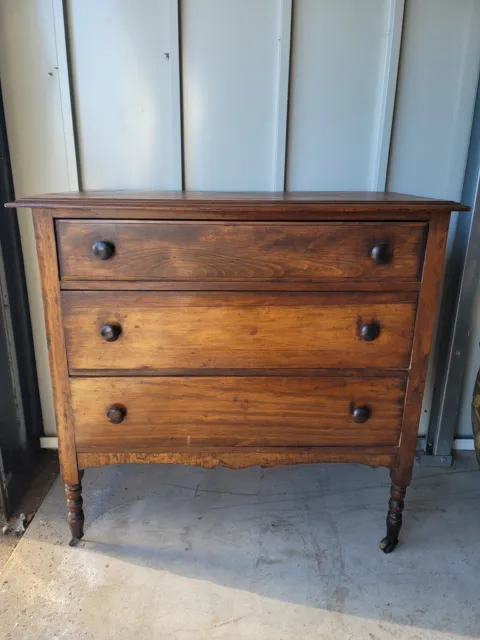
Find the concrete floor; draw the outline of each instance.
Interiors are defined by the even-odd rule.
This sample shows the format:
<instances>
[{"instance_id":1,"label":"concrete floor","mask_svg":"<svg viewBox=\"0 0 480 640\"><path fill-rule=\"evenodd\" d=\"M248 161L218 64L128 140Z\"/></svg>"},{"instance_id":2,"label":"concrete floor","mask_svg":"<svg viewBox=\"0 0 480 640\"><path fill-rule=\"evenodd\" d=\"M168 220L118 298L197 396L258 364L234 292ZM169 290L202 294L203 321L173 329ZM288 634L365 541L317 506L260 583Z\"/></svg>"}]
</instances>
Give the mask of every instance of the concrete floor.
<instances>
[{"instance_id":1,"label":"concrete floor","mask_svg":"<svg viewBox=\"0 0 480 640\"><path fill-rule=\"evenodd\" d=\"M59 469L58 457L57 452L51 451L43 451L36 462L35 466L30 471L26 486L24 485L20 488L21 494L20 500L13 498L13 504L14 512L10 520L7 523L5 517L0 507L0 578L2 570L19 542L22 536L18 536L12 533L5 535L2 534L3 526L17 520L22 513L25 515L27 524L29 523L43 502L45 497L49 491L58 475ZM0 639L2 631L0 626Z\"/></svg>"},{"instance_id":2,"label":"concrete floor","mask_svg":"<svg viewBox=\"0 0 480 640\"><path fill-rule=\"evenodd\" d=\"M87 522L85 540L76 548L68 547L63 490L58 480L0 575L0 638L8 640L69 638L73 639L248 639L277 640L322 639L438 639L480 637L480 475L471 455L453 470L417 469L408 497L401 545L387 557L377 547L384 532L388 479L387 471L349 465L319 465L235 471L219 468L212 471L178 466L131 466L88 470L83 481Z\"/></svg>"}]
</instances>

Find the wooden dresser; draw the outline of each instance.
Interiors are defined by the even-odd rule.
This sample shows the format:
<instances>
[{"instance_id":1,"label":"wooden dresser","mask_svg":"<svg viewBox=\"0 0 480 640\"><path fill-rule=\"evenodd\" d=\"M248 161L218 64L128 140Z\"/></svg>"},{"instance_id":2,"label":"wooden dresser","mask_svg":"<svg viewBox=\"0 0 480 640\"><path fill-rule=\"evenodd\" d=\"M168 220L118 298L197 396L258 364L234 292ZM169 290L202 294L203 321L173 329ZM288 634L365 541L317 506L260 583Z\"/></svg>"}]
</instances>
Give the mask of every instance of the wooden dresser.
<instances>
[{"instance_id":1,"label":"wooden dresser","mask_svg":"<svg viewBox=\"0 0 480 640\"><path fill-rule=\"evenodd\" d=\"M84 535L81 482L84 468L117 463L173 463L235 467L340 461L390 467L392 481L386 536L379 544L386 554L395 548L401 526L405 492L411 478L424 385L436 313L450 212L467 208L451 202L380 193L102 193L85 192L28 198L8 206L33 208L42 284L61 461L73 545Z\"/></svg>"}]
</instances>

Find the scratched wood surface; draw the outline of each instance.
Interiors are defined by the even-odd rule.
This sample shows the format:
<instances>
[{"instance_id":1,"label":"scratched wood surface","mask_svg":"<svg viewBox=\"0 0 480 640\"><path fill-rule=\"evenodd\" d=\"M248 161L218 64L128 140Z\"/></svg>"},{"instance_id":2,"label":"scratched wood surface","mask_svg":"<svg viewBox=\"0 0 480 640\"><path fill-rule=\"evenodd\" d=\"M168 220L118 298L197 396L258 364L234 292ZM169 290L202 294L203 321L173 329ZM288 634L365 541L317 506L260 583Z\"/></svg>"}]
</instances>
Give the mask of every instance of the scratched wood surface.
<instances>
[{"instance_id":1,"label":"scratched wood surface","mask_svg":"<svg viewBox=\"0 0 480 640\"><path fill-rule=\"evenodd\" d=\"M236 469L241 469L256 465L267 467L286 465L339 462L360 463L375 467L393 467L397 458L398 448L394 447L289 447L233 447L227 448L202 446L201 448L189 447L180 448L178 445L174 448L163 447L161 452L132 452L126 453L78 452L78 465L82 469L107 465L124 464L177 464L192 465L210 469L220 466Z\"/></svg>"}]
</instances>

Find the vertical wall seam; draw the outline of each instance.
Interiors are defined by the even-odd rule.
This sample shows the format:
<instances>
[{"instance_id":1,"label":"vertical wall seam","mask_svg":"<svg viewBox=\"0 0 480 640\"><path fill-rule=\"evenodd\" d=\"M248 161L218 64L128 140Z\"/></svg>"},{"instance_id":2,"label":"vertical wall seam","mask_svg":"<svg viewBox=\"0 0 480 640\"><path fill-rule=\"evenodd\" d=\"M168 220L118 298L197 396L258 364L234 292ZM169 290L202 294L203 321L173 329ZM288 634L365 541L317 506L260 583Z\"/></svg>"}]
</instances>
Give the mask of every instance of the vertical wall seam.
<instances>
[{"instance_id":1,"label":"vertical wall seam","mask_svg":"<svg viewBox=\"0 0 480 640\"><path fill-rule=\"evenodd\" d=\"M277 66L277 86L276 95L277 99L276 110L273 168L273 188L276 192L285 190L287 157L288 119L289 101L290 67L292 32L292 20L293 0L281 0L279 26L279 40Z\"/></svg>"},{"instance_id":2,"label":"vertical wall seam","mask_svg":"<svg viewBox=\"0 0 480 640\"><path fill-rule=\"evenodd\" d=\"M73 104L73 96L69 63L67 33L66 9L63 0L52 0L52 12L55 42L56 61L57 65L56 72L59 93L65 152L69 185L70 191L78 190L81 184L78 142L75 132L75 124Z\"/></svg>"},{"instance_id":3,"label":"vertical wall seam","mask_svg":"<svg viewBox=\"0 0 480 640\"><path fill-rule=\"evenodd\" d=\"M378 128L376 156L374 162L372 185L372 190L386 191L387 177L394 118L394 112L397 89L405 5L405 0L390 0L390 5L388 31L388 37L382 86L381 104L378 122Z\"/></svg>"},{"instance_id":4,"label":"vertical wall seam","mask_svg":"<svg viewBox=\"0 0 480 640\"><path fill-rule=\"evenodd\" d=\"M180 0L169 0L170 28L170 45L169 58L171 66L170 72L171 92L171 116L172 120L171 141L173 153L172 162L172 182L176 189L184 190L185 181L183 139L183 112L181 58L181 25Z\"/></svg>"}]
</instances>

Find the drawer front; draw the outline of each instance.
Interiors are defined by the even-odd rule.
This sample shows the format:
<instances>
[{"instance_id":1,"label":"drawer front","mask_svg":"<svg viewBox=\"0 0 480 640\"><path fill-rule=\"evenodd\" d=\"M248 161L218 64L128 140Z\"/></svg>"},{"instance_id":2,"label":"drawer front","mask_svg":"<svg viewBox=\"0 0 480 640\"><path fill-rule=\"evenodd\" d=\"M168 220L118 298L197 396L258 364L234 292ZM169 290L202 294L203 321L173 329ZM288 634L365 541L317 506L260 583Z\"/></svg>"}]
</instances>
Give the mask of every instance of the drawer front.
<instances>
[{"instance_id":1,"label":"drawer front","mask_svg":"<svg viewBox=\"0 0 480 640\"><path fill-rule=\"evenodd\" d=\"M301 446L374 445L397 446L401 427L405 386L405 380L401 378L373 379L292 377L211 377L199 378L178 377L174 378L71 378L71 388L77 450L102 450L110 452L151 450L162 447L209 446ZM368 419L362 423L354 422L353 413L360 408ZM113 406L116 410L117 424L112 424L106 416Z\"/></svg>"},{"instance_id":2,"label":"drawer front","mask_svg":"<svg viewBox=\"0 0 480 640\"><path fill-rule=\"evenodd\" d=\"M179 282L298 282L361 280L382 281L417 281L421 274L426 228L425 223L280 223L132 221L58 220L57 226L60 272L63 280L141 280ZM92 247L99 242L107 243L97 248L97 258L93 252Z\"/></svg>"},{"instance_id":3,"label":"drawer front","mask_svg":"<svg viewBox=\"0 0 480 640\"><path fill-rule=\"evenodd\" d=\"M393 294L247 293L109 292L63 291L62 300L69 367L72 374L80 373L131 370L141 373L204 370L327 368L407 368L409 364L416 305L416 293ZM368 342L361 336L374 339Z\"/></svg>"}]
</instances>

